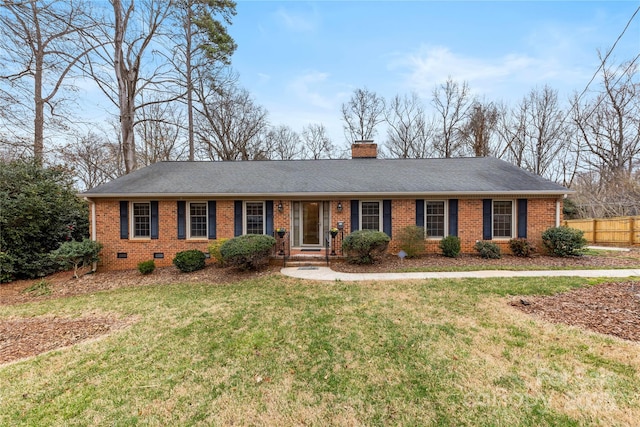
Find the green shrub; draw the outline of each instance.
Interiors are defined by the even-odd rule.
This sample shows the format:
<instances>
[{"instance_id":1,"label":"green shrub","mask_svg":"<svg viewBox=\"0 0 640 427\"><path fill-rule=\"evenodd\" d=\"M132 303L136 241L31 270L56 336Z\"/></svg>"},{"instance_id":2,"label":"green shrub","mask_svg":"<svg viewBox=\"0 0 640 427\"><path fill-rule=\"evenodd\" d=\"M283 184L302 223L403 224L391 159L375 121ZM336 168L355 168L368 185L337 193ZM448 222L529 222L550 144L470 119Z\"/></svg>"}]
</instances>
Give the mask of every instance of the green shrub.
<instances>
[{"instance_id":1,"label":"green shrub","mask_svg":"<svg viewBox=\"0 0 640 427\"><path fill-rule=\"evenodd\" d=\"M208 246L208 251L210 255L211 259L215 260L216 265L220 266L224 266L224 261L220 251L220 246L230 239L224 238L220 238L211 242Z\"/></svg>"},{"instance_id":2,"label":"green shrub","mask_svg":"<svg viewBox=\"0 0 640 427\"><path fill-rule=\"evenodd\" d=\"M0 252L0 283L10 282L14 280L15 268L14 269L15 258L6 252Z\"/></svg>"},{"instance_id":3,"label":"green shrub","mask_svg":"<svg viewBox=\"0 0 640 427\"><path fill-rule=\"evenodd\" d=\"M455 236L446 236L441 240L439 244L439 248L441 249L444 256L454 258L458 256L461 249L461 245L459 237Z\"/></svg>"},{"instance_id":4,"label":"green shrub","mask_svg":"<svg viewBox=\"0 0 640 427\"><path fill-rule=\"evenodd\" d=\"M545 248L551 255L563 257L580 255L587 242L583 235L583 231L577 229L566 227L551 227L543 232L542 237Z\"/></svg>"},{"instance_id":5,"label":"green shrub","mask_svg":"<svg viewBox=\"0 0 640 427\"><path fill-rule=\"evenodd\" d=\"M188 250L177 253L173 260L173 264L182 272L190 272L202 269L205 267L205 255L202 251L193 249L195 250Z\"/></svg>"},{"instance_id":6,"label":"green shrub","mask_svg":"<svg viewBox=\"0 0 640 427\"><path fill-rule=\"evenodd\" d=\"M522 257L529 257L535 252L535 248L527 239L521 238L513 239L509 240L509 245L510 249L515 256Z\"/></svg>"},{"instance_id":7,"label":"green shrub","mask_svg":"<svg viewBox=\"0 0 640 427\"><path fill-rule=\"evenodd\" d=\"M473 248L478 251L481 257L487 259L501 259L501 254L500 247L496 244L492 242L488 241L477 241Z\"/></svg>"},{"instance_id":8,"label":"green shrub","mask_svg":"<svg viewBox=\"0 0 640 427\"><path fill-rule=\"evenodd\" d=\"M147 275L151 273L155 270L156 266L154 260L150 260L146 261L143 261L139 263L138 263L137 267L139 272L144 275Z\"/></svg>"},{"instance_id":9,"label":"green shrub","mask_svg":"<svg viewBox=\"0 0 640 427\"><path fill-rule=\"evenodd\" d=\"M64 268L62 260L52 257L51 252L59 248L62 243L68 241L80 241L88 236L88 205L77 194L72 173L64 167L43 167L34 162L22 161L0 162L0 252L8 255L0 260L0 281L4 282L15 279L34 278L41 277Z\"/></svg>"},{"instance_id":10,"label":"green shrub","mask_svg":"<svg viewBox=\"0 0 640 427\"><path fill-rule=\"evenodd\" d=\"M390 241L390 237L383 232L372 230L358 230L351 233L345 237L342 243L342 249L346 256L349 263L358 264L370 264L374 263L376 258L385 252Z\"/></svg>"},{"instance_id":11,"label":"green shrub","mask_svg":"<svg viewBox=\"0 0 640 427\"><path fill-rule=\"evenodd\" d=\"M256 269L268 263L273 248L276 244L276 240L273 236L250 234L229 239L220 246L220 253L225 264L244 270Z\"/></svg>"},{"instance_id":12,"label":"green shrub","mask_svg":"<svg viewBox=\"0 0 640 427\"><path fill-rule=\"evenodd\" d=\"M424 254L425 250L424 240L425 238L425 232L423 227L413 225L402 228L399 232L396 238L399 242L399 246L406 254L406 258L414 258Z\"/></svg>"},{"instance_id":13,"label":"green shrub","mask_svg":"<svg viewBox=\"0 0 640 427\"><path fill-rule=\"evenodd\" d=\"M88 239L84 239L81 241L69 241L64 243L56 250L52 252L52 256L54 259L58 259L65 263L66 266L73 267L74 273L74 278L78 278L78 270L82 267L86 267L99 260L98 254L102 249L103 245L99 242Z\"/></svg>"}]
</instances>

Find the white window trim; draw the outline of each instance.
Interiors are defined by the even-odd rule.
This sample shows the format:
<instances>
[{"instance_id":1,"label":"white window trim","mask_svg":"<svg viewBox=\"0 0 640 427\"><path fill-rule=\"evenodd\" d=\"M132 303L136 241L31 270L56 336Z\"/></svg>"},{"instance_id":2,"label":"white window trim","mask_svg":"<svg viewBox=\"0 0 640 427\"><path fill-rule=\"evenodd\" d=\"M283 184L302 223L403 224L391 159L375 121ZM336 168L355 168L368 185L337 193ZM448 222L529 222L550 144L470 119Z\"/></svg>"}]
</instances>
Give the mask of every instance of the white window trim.
<instances>
[{"instance_id":1,"label":"white window trim","mask_svg":"<svg viewBox=\"0 0 640 427\"><path fill-rule=\"evenodd\" d=\"M363 212L362 205L364 203L378 203L379 209L379 218L378 231L383 231L383 205L382 200L360 200L359 203L359 229L363 231L362 210Z\"/></svg>"},{"instance_id":2,"label":"white window trim","mask_svg":"<svg viewBox=\"0 0 640 427\"><path fill-rule=\"evenodd\" d=\"M448 210L449 206L448 200L424 200L424 221L423 225L427 241L428 240L440 240L448 236L448 230L449 226L448 219ZM444 236L429 236L427 228L427 202L444 202Z\"/></svg>"},{"instance_id":3,"label":"white window trim","mask_svg":"<svg viewBox=\"0 0 640 427\"><path fill-rule=\"evenodd\" d=\"M516 200L510 199L492 199L491 210L491 232L492 240L509 240L513 238L516 231ZM511 202L512 209L511 210L511 235L508 237L499 236L501 237L496 237L494 231L494 202L503 202L505 201Z\"/></svg>"},{"instance_id":4,"label":"white window trim","mask_svg":"<svg viewBox=\"0 0 640 427\"><path fill-rule=\"evenodd\" d=\"M186 221L187 235L187 239L192 240L208 240L209 232L209 227L208 220L209 214L208 209L208 205L207 201L201 201L196 200L192 201L188 201L186 204ZM201 236L191 237L191 216L190 207L192 203L203 204L205 205L205 236Z\"/></svg>"},{"instance_id":5,"label":"white window trim","mask_svg":"<svg viewBox=\"0 0 640 427\"><path fill-rule=\"evenodd\" d=\"M151 230L152 226L151 221L152 221L151 214L151 201L140 200L136 200L129 203L129 210L130 218L129 222L130 234L130 239L135 240L151 240ZM136 204L147 204L149 207L149 236L135 236L135 226L134 205Z\"/></svg>"},{"instance_id":6,"label":"white window trim","mask_svg":"<svg viewBox=\"0 0 640 427\"><path fill-rule=\"evenodd\" d=\"M243 229L243 234L246 235L247 233L247 203L262 203L262 215L263 219L262 224L262 235L266 234L266 202L258 200L249 200L247 201L243 201L243 221L242 225Z\"/></svg>"}]
</instances>

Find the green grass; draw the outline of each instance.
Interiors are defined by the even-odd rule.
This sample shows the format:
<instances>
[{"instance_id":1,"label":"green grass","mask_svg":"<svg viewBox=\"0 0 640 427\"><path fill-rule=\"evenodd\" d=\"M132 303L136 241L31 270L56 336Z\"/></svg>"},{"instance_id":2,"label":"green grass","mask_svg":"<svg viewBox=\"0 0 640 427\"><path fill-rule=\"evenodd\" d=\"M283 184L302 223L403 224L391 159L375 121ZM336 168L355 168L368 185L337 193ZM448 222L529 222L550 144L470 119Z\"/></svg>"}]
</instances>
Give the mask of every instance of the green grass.
<instances>
[{"instance_id":1,"label":"green grass","mask_svg":"<svg viewBox=\"0 0 640 427\"><path fill-rule=\"evenodd\" d=\"M624 269L635 268L626 266L625 267L617 266L600 267L596 266L551 266L531 265L527 266L517 265L513 266L505 265L485 265L480 264L476 265L456 266L438 266L408 267L391 270L391 272L445 272L468 271L500 270L507 271L534 271L557 270L600 270L604 269L609 270Z\"/></svg>"},{"instance_id":2,"label":"green grass","mask_svg":"<svg viewBox=\"0 0 640 427\"><path fill-rule=\"evenodd\" d=\"M554 425L630 425L640 418L640 358L637 345L570 327L545 323L518 311L507 304L509 295L551 294L593 284L599 280L572 278L429 280L408 282L334 283L309 282L275 276L228 285L176 285L134 288L2 308L0 318L43 316L73 317L110 313L138 319L134 325L103 338L0 367L0 425L450 425L525 426Z\"/></svg>"}]
</instances>

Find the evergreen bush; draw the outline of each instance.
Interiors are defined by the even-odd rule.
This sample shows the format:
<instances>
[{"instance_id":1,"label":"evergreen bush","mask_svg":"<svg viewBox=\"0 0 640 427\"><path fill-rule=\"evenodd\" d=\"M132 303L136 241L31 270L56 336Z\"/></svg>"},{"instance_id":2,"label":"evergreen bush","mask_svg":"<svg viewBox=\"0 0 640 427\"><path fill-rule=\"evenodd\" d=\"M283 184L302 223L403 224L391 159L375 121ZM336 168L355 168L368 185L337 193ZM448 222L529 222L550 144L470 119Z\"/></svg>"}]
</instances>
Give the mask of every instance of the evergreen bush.
<instances>
[{"instance_id":1,"label":"evergreen bush","mask_svg":"<svg viewBox=\"0 0 640 427\"><path fill-rule=\"evenodd\" d=\"M373 264L377 258L385 252L390 241L390 237L383 232L372 230L357 230L347 235L342 242L342 249L346 256L349 263L358 264Z\"/></svg>"},{"instance_id":2,"label":"evergreen bush","mask_svg":"<svg viewBox=\"0 0 640 427\"><path fill-rule=\"evenodd\" d=\"M543 244L548 252L552 255L561 257L581 255L583 249L587 243L583 231L576 229L562 226L560 227L552 227L544 231L542 235Z\"/></svg>"},{"instance_id":3,"label":"evergreen bush","mask_svg":"<svg viewBox=\"0 0 640 427\"><path fill-rule=\"evenodd\" d=\"M147 260L149 261L144 261L140 262L137 266L138 270L141 274L146 275L150 274L155 270L156 266L154 260Z\"/></svg>"},{"instance_id":4,"label":"evergreen bush","mask_svg":"<svg viewBox=\"0 0 640 427\"><path fill-rule=\"evenodd\" d=\"M500 247L496 244L492 242L488 241L477 241L473 248L478 251L481 257L487 259L501 259L501 252Z\"/></svg>"},{"instance_id":5,"label":"evergreen bush","mask_svg":"<svg viewBox=\"0 0 640 427\"><path fill-rule=\"evenodd\" d=\"M173 260L173 264L182 272L191 272L205 268L205 255L202 251L194 249L195 250L188 250L177 253Z\"/></svg>"},{"instance_id":6,"label":"evergreen bush","mask_svg":"<svg viewBox=\"0 0 640 427\"><path fill-rule=\"evenodd\" d=\"M69 241L64 243L56 250L52 252L52 257L55 259L60 260L68 267L72 267L74 271L74 278L78 278L78 270L82 267L86 267L99 260L98 254L102 249L103 245L99 242L88 239L84 239L81 241Z\"/></svg>"},{"instance_id":7,"label":"evergreen bush","mask_svg":"<svg viewBox=\"0 0 640 427\"><path fill-rule=\"evenodd\" d=\"M455 236L446 236L441 240L439 244L439 248L441 249L444 256L454 258L458 256L460 252L461 248L461 243L459 237Z\"/></svg>"},{"instance_id":8,"label":"evergreen bush","mask_svg":"<svg viewBox=\"0 0 640 427\"><path fill-rule=\"evenodd\" d=\"M276 238L266 235L249 234L230 239L220 245L220 254L225 265L233 266L242 270L249 270L256 269L268 263L273 248L276 244Z\"/></svg>"},{"instance_id":9,"label":"evergreen bush","mask_svg":"<svg viewBox=\"0 0 640 427\"><path fill-rule=\"evenodd\" d=\"M221 267L225 264L221 253L220 248L225 242L229 240L228 238L220 238L210 242L208 246L208 251L210 255L211 259L215 260L216 265Z\"/></svg>"}]
</instances>

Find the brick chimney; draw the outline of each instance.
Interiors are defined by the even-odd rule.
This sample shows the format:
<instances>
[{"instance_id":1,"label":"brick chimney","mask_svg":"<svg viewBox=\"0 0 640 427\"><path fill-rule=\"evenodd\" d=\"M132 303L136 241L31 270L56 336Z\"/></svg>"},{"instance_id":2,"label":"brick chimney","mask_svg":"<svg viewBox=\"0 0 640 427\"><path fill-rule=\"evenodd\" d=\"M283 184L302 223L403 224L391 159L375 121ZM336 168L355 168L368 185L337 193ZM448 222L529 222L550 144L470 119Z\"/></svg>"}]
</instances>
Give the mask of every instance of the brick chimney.
<instances>
[{"instance_id":1,"label":"brick chimney","mask_svg":"<svg viewBox=\"0 0 640 427\"><path fill-rule=\"evenodd\" d=\"M374 143L373 140L356 140L352 145L352 159L361 158L377 158L377 144Z\"/></svg>"}]
</instances>

